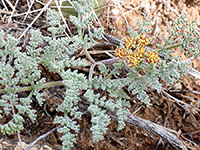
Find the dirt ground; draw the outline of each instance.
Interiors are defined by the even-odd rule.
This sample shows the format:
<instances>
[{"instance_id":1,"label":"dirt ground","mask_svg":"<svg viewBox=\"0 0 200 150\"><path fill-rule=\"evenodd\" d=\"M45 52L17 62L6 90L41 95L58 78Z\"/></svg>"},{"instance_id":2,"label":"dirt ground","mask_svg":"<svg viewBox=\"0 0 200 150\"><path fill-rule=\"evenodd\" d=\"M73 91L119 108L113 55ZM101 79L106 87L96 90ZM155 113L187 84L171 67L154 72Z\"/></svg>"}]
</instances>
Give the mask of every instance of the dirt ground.
<instances>
[{"instance_id":1,"label":"dirt ground","mask_svg":"<svg viewBox=\"0 0 200 150\"><path fill-rule=\"evenodd\" d=\"M115 2L113 1L106 1L102 12L99 17L102 25L105 29L106 34L115 36L119 38L130 36L127 29L129 25L135 30L139 29L136 25L138 19L142 20L148 18L153 25L151 27L152 31L149 35L151 38L151 47L156 48L156 43L163 44L162 35L168 35L166 25L171 26L174 20L180 15L182 11L186 11L188 21L196 20L199 28L200 26L200 0L127 0ZM200 80L188 75L181 79L179 83L163 87L168 90L169 94L178 99L188 104L188 108L163 95L154 91L148 93L152 101L152 105L150 108L146 108L141 102L134 103L130 111L133 112L137 109L140 108L135 115L171 129L177 131L177 136L189 150L199 150L200 148ZM77 136L77 142L75 145L74 150L82 149L87 150L93 149L104 150L150 150L154 149L161 150L172 150L176 148L164 141L160 143L159 138L148 132L139 129L128 124L122 131L117 131L117 124L114 120L109 126L109 129L104 139L96 143L92 143L92 135L89 129L91 127L90 118L86 114L79 123L81 127L80 132ZM44 93L46 101L42 108L36 103L31 104L37 111L38 117L36 122L34 123L27 119L24 125L25 129L21 132L21 136L24 147L31 143L39 136L46 133L56 127L52 122L57 113L56 108L62 101L63 92L61 87L59 88L53 88L45 89ZM35 145L32 149L49 149L61 150L61 146L60 133L54 132L43 139ZM17 135L7 136L0 133L0 149L4 150L19 149L17 145L18 141ZM2 12L4 7L0 1L0 15L2 20L0 22L0 28L7 28L7 20L2 16L9 16L9 13ZM18 5L16 13L21 13L27 11L26 1L21 1ZM200 72L200 59L196 57L193 61L193 67ZM15 31L20 28L17 17L13 17L13 28ZM111 50L109 52L100 56L93 56L97 59L108 58L108 53L115 55ZM47 75L53 80L57 80L60 78L55 75L49 74ZM183 60L186 57L177 49L176 55L180 55ZM40 28L40 20L34 24L34 28ZM42 6L36 3L33 8L38 9ZM29 17L34 19L34 13ZM3 122L5 122L8 118L4 118ZM23 97L27 93L22 93ZM44 20L42 16L39 19ZM19 7L24 3L23 7ZM120 11L123 10L124 14ZM86 67L86 72L88 71Z\"/></svg>"}]
</instances>

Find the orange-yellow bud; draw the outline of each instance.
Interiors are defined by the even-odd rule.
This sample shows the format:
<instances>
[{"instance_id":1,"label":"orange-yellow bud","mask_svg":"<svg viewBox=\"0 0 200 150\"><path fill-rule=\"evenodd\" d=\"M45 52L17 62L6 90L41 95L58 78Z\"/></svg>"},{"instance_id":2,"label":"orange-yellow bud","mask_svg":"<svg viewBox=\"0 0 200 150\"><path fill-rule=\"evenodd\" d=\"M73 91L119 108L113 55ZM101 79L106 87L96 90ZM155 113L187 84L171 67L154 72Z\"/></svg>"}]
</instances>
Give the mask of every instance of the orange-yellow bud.
<instances>
[{"instance_id":1,"label":"orange-yellow bud","mask_svg":"<svg viewBox=\"0 0 200 150\"><path fill-rule=\"evenodd\" d=\"M124 57L126 57L128 53L129 52L127 52L122 48L117 47L115 50L116 55L120 58L121 61L123 58Z\"/></svg>"},{"instance_id":2,"label":"orange-yellow bud","mask_svg":"<svg viewBox=\"0 0 200 150\"><path fill-rule=\"evenodd\" d=\"M146 60L147 62L152 64L153 66L154 64L159 62L160 58L157 52L152 52L148 51L146 55Z\"/></svg>"},{"instance_id":3,"label":"orange-yellow bud","mask_svg":"<svg viewBox=\"0 0 200 150\"><path fill-rule=\"evenodd\" d=\"M138 59L133 56L130 55L125 58L127 64L131 67L138 67L136 66L140 63L139 59Z\"/></svg>"}]
</instances>

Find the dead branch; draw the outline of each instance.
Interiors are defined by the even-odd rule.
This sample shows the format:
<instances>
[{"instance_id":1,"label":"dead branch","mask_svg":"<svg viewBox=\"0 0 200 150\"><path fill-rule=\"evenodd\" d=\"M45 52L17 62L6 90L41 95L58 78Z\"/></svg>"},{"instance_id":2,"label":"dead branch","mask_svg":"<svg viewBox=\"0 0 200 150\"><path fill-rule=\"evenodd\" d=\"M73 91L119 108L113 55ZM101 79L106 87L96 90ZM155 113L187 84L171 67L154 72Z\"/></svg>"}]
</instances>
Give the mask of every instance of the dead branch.
<instances>
[{"instance_id":1,"label":"dead branch","mask_svg":"<svg viewBox=\"0 0 200 150\"><path fill-rule=\"evenodd\" d=\"M149 132L154 134L154 135L158 136L167 141L175 147L176 149L181 150L187 150L186 146L173 134L169 132L169 129L165 127L152 122L148 120L143 119L135 116L136 115L129 115L127 121L126 119L126 123L130 124L141 129Z\"/></svg>"}]
</instances>

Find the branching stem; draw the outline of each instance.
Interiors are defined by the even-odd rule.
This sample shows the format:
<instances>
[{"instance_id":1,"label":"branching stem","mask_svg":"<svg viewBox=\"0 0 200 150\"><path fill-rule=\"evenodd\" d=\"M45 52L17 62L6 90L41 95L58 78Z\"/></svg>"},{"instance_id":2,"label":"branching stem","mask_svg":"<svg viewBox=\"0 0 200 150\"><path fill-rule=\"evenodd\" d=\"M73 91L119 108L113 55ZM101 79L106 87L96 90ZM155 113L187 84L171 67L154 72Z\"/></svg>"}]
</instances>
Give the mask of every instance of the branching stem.
<instances>
[{"instance_id":1,"label":"branching stem","mask_svg":"<svg viewBox=\"0 0 200 150\"><path fill-rule=\"evenodd\" d=\"M64 85L62 81L54 81L56 82L51 82L45 83L41 85L41 89L44 88L57 86L61 86ZM20 87L18 91L16 92L22 92L29 91L33 90L33 87L32 86L28 86L26 87ZM0 93L5 93L8 92L4 89L0 89Z\"/></svg>"},{"instance_id":2,"label":"branching stem","mask_svg":"<svg viewBox=\"0 0 200 150\"><path fill-rule=\"evenodd\" d=\"M118 62L119 58L119 57L109 59L100 61L99 62L95 62L88 52L86 48L85 50L83 47L83 49L86 55L91 62L93 62L93 63L90 69L89 75L89 79L93 78L92 77L93 71L95 66L99 64L97 63L102 63L106 65L112 64ZM54 81L56 82L51 82L45 83L41 85L41 89L44 88L57 86L61 86L64 85L62 81ZM33 90L33 87L32 86L28 86L26 87L20 87L18 91L16 92L22 92L29 91ZM177 44L166 48L166 50L173 49L171 48L176 48L181 46L181 44ZM4 89L0 89L0 93L6 93L8 92ZM82 35L81 29L79 29L79 30L79 35L83 36ZM111 76L112 75L112 71L107 77L107 78ZM158 51L159 52L161 49L158 50Z\"/></svg>"},{"instance_id":3,"label":"branching stem","mask_svg":"<svg viewBox=\"0 0 200 150\"><path fill-rule=\"evenodd\" d=\"M87 49L83 44L82 46L83 50L86 56L89 60L90 61L94 64L95 63L96 63L89 53L88 53ZM82 42L83 40L82 30L79 26L78 28L78 33L80 38L81 36ZM80 13L79 15L78 13L78 20L81 16Z\"/></svg>"}]
</instances>

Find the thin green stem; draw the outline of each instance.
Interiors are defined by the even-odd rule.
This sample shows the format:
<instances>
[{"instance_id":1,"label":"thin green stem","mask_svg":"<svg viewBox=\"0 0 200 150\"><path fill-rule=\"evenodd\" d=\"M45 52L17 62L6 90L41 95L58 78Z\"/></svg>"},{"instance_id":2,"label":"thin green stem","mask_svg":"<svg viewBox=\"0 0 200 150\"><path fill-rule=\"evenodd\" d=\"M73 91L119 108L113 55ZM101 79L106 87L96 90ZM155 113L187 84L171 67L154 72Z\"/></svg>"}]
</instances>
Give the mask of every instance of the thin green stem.
<instances>
[{"instance_id":1,"label":"thin green stem","mask_svg":"<svg viewBox=\"0 0 200 150\"><path fill-rule=\"evenodd\" d=\"M89 53L88 53L87 49L83 44L82 46L83 50L86 56L89 60L90 61L94 64L95 63L96 63ZM78 33L80 38L81 36L81 40L83 40L82 30L79 26L78 28ZM78 13L78 20L81 16L80 13L79 15Z\"/></svg>"},{"instance_id":2,"label":"thin green stem","mask_svg":"<svg viewBox=\"0 0 200 150\"><path fill-rule=\"evenodd\" d=\"M117 69L113 69L105 78L104 80L106 80L112 76L112 75L116 70Z\"/></svg>"},{"instance_id":3,"label":"thin green stem","mask_svg":"<svg viewBox=\"0 0 200 150\"><path fill-rule=\"evenodd\" d=\"M95 66L99 63L94 63L92 64L91 64L89 72L89 80L91 80L93 75L93 73Z\"/></svg>"},{"instance_id":4,"label":"thin green stem","mask_svg":"<svg viewBox=\"0 0 200 150\"><path fill-rule=\"evenodd\" d=\"M32 95L33 95L34 91L32 90L27 98L30 99L31 99Z\"/></svg>"},{"instance_id":5,"label":"thin green stem","mask_svg":"<svg viewBox=\"0 0 200 150\"><path fill-rule=\"evenodd\" d=\"M180 47L182 44L178 43L180 44L177 44L167 47L166 50L170 50L171 49ZM162 49L158 49L157 52L160 52L161 50Z\"/></svg>"},{"instance_id":6,"label":"thin green stem","mask_svg":"<svg viewBox=\"0 0 200 150\"><path fill-rule=\"evenodd\" d=\"M60 86L64 85L62 81L57 81L53 82L50 82L42 84L40 89L49 87ZM28 87L24 87L18 88L20 89L16 92L22 92L29 91L33 90L33 87L31 86L26 86ZM6 93L8 92L4 89L0 89L0 93Z\"/></svg>"},{"instance_id":7,"label":"thin green stem","mask_svg":"<svg viewBox=\"0 0 200 150\"><path fill-rule=\"evenodd\" d=\"M100 64L98 63L103 63L105 65L110 65L115 63L119 61L119 57L117 57L113 58L104 60L94 63L90 66L89 75L89 80L91 80L93 75L93 71L96 65ZM108 79L107 76L106 79ZM112 74L109 76L110 77Z\"/></svg>"}]
</instances>

